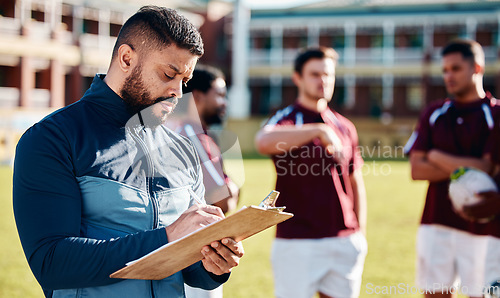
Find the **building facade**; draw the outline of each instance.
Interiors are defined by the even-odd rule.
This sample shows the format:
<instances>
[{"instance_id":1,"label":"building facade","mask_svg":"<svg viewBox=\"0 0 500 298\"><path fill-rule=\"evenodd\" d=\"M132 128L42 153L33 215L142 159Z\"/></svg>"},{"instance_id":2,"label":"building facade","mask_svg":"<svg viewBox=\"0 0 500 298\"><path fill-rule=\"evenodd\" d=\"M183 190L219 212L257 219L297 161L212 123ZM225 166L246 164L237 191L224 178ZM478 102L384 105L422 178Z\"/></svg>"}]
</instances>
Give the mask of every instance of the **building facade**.
<instances>
[{"instance_id":1,"label":"building facade","mask_svg":"<svg viewBox=\"0 0 500 298\"><path fill-rule=\"evenodd\" d=\"M440 53L443 46L453 38L461 37L475 39L484 47L486 58L485 89L500 97L500 50L500 1L420 1L416 2L403 0L383 1L326 1L285 10L267 10L253 11L250 22L249 85L252 92L251 115L265 115L294 101L296 94L291 78L294 58L300 48L316 45L333 47L340 55L337 73L336 90L331 105L346 115L362 117L387 118L416 117L427 102L447 96L441 76Z\"/></svg>"},{"instance_id":2,"label":"building facade","mask_svg":"<svg viewBox=\"0 0 500 298\"><path fill-rule=\"evenodd\" d=\"M0 161L9 161L13 158L15 144L24 130L52 110L77 101L89 86L95 73L106 72L115 40L123 22L143 4L163 5L179 9L199 28L205 44L205 54L200 61L221 68L227 76L229 91L229 128L238 133L243 152L254 152L253 137L263 120L278 109L295 101L297 94L291 79L294 59L300 49L307 46L319 45L333 47L340 55L337 71L336 89L330 106L353 119L358 128L362 145L379 146L383 145L402 146L409 135L422 108L432 100L447 97L441 76L440 49L455 36L475 39L483 45L486 57L485 89L500 97L500 0L422 0L418 1L402 0L364 0L322 1L312 4L284 9L249 9L247 0L224 1L192 0L5 0L0 2Z\"/></svg>"}]
</instances>

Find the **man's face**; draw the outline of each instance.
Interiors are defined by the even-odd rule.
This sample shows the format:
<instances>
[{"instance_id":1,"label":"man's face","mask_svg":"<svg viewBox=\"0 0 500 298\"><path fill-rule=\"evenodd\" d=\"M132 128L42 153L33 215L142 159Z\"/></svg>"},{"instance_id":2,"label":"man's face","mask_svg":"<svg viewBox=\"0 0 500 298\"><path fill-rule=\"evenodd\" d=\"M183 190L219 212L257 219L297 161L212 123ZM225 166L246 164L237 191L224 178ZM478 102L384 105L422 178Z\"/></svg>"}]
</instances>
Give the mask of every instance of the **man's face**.
<instances>
[{"instance_id":1,"label":"man's face","mask_svg":"<svg viewBox=\"0 0 500 298\"><path fill-rule=\"evenodd\" d=\"M221 124L225 115L227 102L226 99L226 93L227 93L225 81L221 78L218 78L212 82L211 87L206 93L201 93L202 98L200 100L203 104L203 110L200 111L200 117L204 120L207 125L217 124Z\"/></svg>"},{"instance_id":2,"label":"man's face","mask_svg":"<svg viewBox=\"0 0 500 298\"><path fill-rule=\"evenodd\" d=\"M152 117L157 120L159 124L164 122L169 114L174 110L178 98L182 97L182 85L186 83L191 77L198 58L198 56L191 54L189 50L181 49L174 45L172 45L162 50L149 52L145 55L139 58L139 62L132 70L130 74L126 79L121 89L120 94L123 99L132 112L136 113L150 106Z\"/></svg>"},{"instance_id":3,"label":"man's face","mask_svg":"<svg viewBox=\"0 0 500 298\"><path fill-rule=\"evenodd\" d=\"M444 82L448 93L457 97L464 95L472 89L475 88L475 83L473 78L475 73L475 65L470 61L464 59L461 53L450 53L443 57L442 62L442 69Z\"/></svg>"},{"instance_id":4,"label":"man's face","mask_svg":"<svg viewBox=\"0 0 500 298\"><path fill-rule=\"evenodd\" d=\"M300 93L309 99L316 100L323 98L330 102L333 95L335 83L335 64L334 60L329 58L321 59L314 58L305 63L302 70L302 73L298 75L296 81L295 81Z\"/></svg>"}]
</instances>

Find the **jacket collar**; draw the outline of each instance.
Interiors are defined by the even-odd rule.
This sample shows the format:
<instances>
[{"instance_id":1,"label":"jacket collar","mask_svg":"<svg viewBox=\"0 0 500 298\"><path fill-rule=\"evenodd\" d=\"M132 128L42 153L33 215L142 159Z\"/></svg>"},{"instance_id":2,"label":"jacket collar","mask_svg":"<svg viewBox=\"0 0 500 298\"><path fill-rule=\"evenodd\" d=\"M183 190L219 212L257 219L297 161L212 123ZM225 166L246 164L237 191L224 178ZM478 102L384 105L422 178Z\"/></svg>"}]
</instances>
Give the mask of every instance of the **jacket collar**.
<instances>
[{"instance_id":1,"label":"jacket collar","mask_svg":"<svg viewBox=\"0 0 500 298\"><path fill-rule=\"evenodd\" d=\"M82 99L83 100L99 106L99 111L103 113L103 117L117 121L121 125L125 125L126 123L133 115L131 112L129 112L123 99L117 94L104 82L105 74L96 74L90 87L85 94Z\"/></svg>"}]
</instances>

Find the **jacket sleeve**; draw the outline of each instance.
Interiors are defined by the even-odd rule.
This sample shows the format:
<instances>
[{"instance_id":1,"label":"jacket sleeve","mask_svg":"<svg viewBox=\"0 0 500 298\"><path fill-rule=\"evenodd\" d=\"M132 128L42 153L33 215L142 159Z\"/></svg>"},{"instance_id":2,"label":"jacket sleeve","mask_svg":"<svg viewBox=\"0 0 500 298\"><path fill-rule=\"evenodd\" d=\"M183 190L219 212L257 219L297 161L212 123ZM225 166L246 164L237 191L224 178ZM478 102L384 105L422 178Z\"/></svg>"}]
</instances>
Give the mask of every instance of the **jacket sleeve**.
<instances>
[{"instance_id":1,"label":"jacket sleeve","mask_svg":"<svg viewBox=\"0 0 500 298\"><path fill-rule=\"evenodd\" d=\"M81 237L80 232L82 200L79 187L75 177L71 150L67 140L55 125L47 125L42 122L34 126L26 132L18 143L14 165L13 188L13 204L16 223L23 248L31 270L43 289L48 290L88 287L105 285L120 281L109 278L109 274L122 267L128 262L142 256L168 242L164 228L151 230L107 240L99 240Z\"/></svg>"},{"instance_id":2,"label":"jacket sleeve","mask_svg":"<svg viewBox=\"0 0 500 298\"><path fill-rule=\"evenodd\" d=\"M182 270L182 272L185 283L192 287L201 288L207 290L211 290L216 288L228 280L230 276L230 273L225 274L221 275L216 275L209 272L205 270L203 266L201 261L200 261Z\"/></svg>"}]
</instances>

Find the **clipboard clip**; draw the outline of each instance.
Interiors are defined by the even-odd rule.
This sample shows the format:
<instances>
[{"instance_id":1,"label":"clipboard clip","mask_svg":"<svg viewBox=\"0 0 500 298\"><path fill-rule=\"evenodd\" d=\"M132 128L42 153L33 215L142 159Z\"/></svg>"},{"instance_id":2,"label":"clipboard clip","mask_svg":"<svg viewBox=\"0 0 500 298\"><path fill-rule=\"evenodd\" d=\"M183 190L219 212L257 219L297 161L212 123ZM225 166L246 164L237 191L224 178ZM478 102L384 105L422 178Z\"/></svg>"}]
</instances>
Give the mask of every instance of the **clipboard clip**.
<instances>
[{"instance_id":1,"label":"clipboard clip","mask_svg":"<svg viewBox=\"0 0 500 298\"><path fill-rule=\"evenodd\" d=\"M280 192L274 190L270 192L266 197L258 206L267 210L273 210L271 211L281 212L286 208L285 206L281 207L276 207L275 204Z\"/></svg>"}]
</instances>

